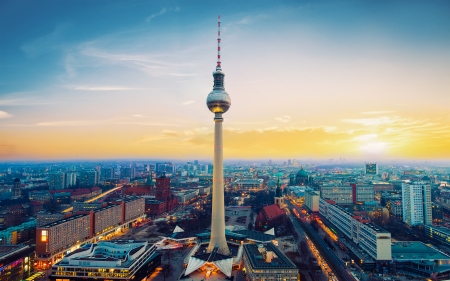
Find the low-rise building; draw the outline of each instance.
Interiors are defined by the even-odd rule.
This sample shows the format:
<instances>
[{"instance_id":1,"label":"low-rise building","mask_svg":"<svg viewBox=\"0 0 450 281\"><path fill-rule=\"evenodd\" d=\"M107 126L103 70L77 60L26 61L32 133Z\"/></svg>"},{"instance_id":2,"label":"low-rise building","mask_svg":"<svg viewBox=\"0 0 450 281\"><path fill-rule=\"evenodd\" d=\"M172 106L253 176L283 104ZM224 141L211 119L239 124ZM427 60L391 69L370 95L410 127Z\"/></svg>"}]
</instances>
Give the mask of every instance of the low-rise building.
<instances>
[{"instance_id":1,"label":"low-rise building","mask_svg":"<svg viewBox=\"0 0 450 281\"><path fill-rule=\"evenodd\" d=\"M334 201L330 200L319 199L319 213L331 223L347 237L355 243L372 258L378 262L383 262L390 261L392 257L391 254L391 233L371 224L369 219L363 216L354 214L338 205Z\"/></svg>"},{"instance_id":2,"label":"low-rise building","mask_svg":"<svg viewBox=\"0 0 450 281\"><path fill-rule=\"evenodd\" d=\"M286 218L286 214L284 210L280 209L278 205L276 204L271 204L273 205L266 206L262 208L262 209L256 218L255 226L255 230L260 231L266 231L270 229L278 226L284 224L285 218Z\"/></svg>"},{"instance_id":3,"label":"low-rise building","mask_svg":"<svg viewBox=\"0 0 450 281\"><path fill-rule=\"evenodd\" d=\"M290 281L299 280L298 268L293 262L272 243L268 243L264 244L244 244L243 259L244 269L250 281L257 280L283 280Z\"/></svg>"},{"instance_id":4,"label":"low-rise building","mask_svg":"<svg viewBox=\"0 0 450 281\"><path fill-rule=\"evenodd\" d=\"M33 272L33 268L34 248L28 245L0 245L0 280L5 281L18 281L23 280L30 276Z\"/></svg>"},{"instance_id":5,"label":"low-rise building","mask_svg":"<svg viewBox=\"0 0 450 281\"><path fill-rule=\"evenodd\" d=\"M304 204L310 211L315 213L319 212L319 191L307 190L305 192L305 199Z\"/></svg>"},{"instance_id":6,"label":"low-rise building","mask_svg":"<svg viewBox=\"0 0 450 281\"><path fill-rule=\"evenodd\" d=\"M262 190L264 181L263 179L238 179L231 184L233 189L245 191L255 191Z\"/></svg>"},{"instance_id":7,"label":"low-rise building","mask_svg":"<svg viewBox=\"0 0 450 281\"><path fill-rule=\"evenodd\" d=\"M153 272L161 263L161 257L153 244L150 244L146 241L114 240L112 241L102 241L95 244L89 244L67 255L59 262L52 267L52 273L49 277L49 280L54 281L68 279L66 280L80 281L88 279L94 279L99 281L114 280L142 280Z\"/></svg>"},{"instance_id":8,"label":"low-rise building","mask_svg":"<svg viewBox=\"0 0 450 281\"><path fill-rule=\"evenodd\" d=\"M14 245L26 242L34 238L36 233L36 219L23 223L17 226L10 227L4 230L0 231L0 244Z\"/></svg>"}]
</instances>

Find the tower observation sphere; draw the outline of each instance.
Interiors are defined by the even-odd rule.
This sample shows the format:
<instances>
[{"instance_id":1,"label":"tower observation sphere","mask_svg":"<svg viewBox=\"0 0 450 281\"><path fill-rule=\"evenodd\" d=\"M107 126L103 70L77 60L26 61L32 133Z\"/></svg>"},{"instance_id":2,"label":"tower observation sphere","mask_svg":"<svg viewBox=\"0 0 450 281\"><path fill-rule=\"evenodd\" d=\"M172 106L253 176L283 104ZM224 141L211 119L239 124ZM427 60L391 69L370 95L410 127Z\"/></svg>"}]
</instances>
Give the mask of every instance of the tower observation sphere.
<instances>
[{"instance_id":1,"label":"tower observation sphere","mask_svg":"<svg viewBox=\"0 0 450 281\"><path fill-rule=\"evenodd\" d=\"M210 111L214 113L224 113L228 110L231 105L231 100L228 94L224 88L224 78L225 74L220 70L216 70L213 74L214 80L214 86L213 91L210 92L207 98L207 105Z\"/></svg>"}]
</instances>

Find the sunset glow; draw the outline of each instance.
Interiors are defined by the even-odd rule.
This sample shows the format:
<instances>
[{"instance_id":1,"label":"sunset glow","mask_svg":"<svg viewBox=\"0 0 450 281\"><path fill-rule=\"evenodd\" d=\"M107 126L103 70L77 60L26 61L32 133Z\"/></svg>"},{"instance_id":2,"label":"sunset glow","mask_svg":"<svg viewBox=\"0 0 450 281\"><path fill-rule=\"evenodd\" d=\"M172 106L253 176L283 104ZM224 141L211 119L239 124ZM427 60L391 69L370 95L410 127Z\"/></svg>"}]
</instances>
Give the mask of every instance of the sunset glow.
<instances>
[{"instance_id":1,"label":"sunset glow","mask_svg":"<svg viewBox=\"0 0 450 281\"><path fill-rule=\"evenodd\" d=\"M205 103L212 86L216 55L216 17L220 12L222 20L222 68L226 75L225 87L234 104L224 117L224 158L285 158L289 157L377 159L450 159L450 57L450 22L448 2L395 2L382 4L353 1L337 4L333 1L318 4L272 1L236 2L233 8L210 1L188 2L180 1L117 3L109 5L103 2L92 3L88 9L76 1L32 2L26 7L14 1L0 3L0 46L0 160L56 159L165 158L183 159L195 156L212 159L213 143L213 118Z\"/></svg>"}]
</instances>

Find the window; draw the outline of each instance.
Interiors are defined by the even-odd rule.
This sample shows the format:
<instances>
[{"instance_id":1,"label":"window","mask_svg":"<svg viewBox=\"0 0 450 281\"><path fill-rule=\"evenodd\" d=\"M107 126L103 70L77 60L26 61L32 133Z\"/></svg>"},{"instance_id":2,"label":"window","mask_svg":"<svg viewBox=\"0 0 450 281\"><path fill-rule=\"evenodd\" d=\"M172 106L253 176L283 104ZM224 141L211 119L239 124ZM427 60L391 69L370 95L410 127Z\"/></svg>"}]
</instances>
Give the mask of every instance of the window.
<instances>
[{"instance_id":1,"label":"window","mask_svg":"<svg viewBox=\"0 0 450 281\"><path fill-rule=\"evenodd\" d=\"M48 240L48 230L42 230L41 235L41 242L47 242Z\"/></svg>"}]
</instances>

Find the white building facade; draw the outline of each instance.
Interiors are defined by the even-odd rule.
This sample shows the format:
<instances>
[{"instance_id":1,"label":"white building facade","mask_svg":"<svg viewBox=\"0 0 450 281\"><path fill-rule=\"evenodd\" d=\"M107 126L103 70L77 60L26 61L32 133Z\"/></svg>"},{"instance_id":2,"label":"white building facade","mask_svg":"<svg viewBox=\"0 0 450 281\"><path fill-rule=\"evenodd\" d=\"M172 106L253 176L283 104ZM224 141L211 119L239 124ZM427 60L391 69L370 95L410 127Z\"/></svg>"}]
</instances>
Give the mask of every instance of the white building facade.
<instances>
[{"instance_id":1,"label":"white building facade","mask_svg":"<svg viewBox=\"0 0 450 281\"><path fill-rule=\"evenodd\" d=\"M402 183L402 195L403 217L403 222L411 226L415 226L432 224L432 213L431 190L431 186L429 183L422 181L416 181L418 182Z\"/></svg>"}]
</instances>

